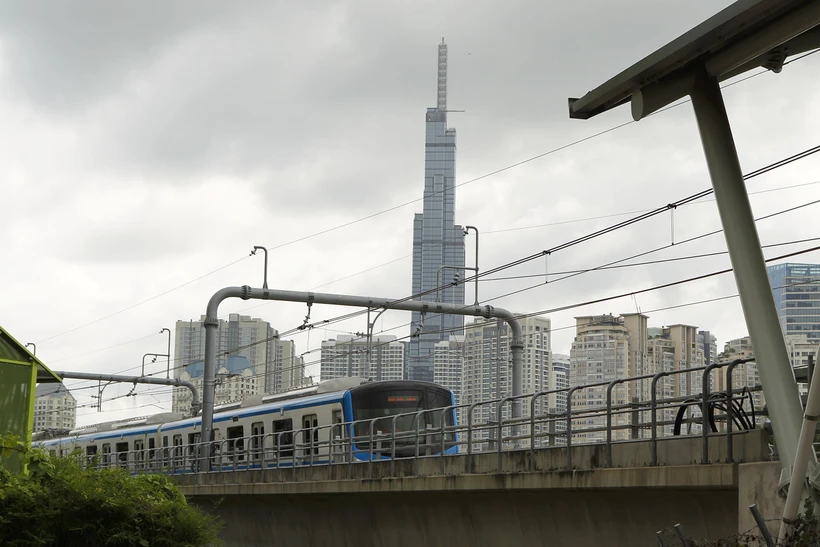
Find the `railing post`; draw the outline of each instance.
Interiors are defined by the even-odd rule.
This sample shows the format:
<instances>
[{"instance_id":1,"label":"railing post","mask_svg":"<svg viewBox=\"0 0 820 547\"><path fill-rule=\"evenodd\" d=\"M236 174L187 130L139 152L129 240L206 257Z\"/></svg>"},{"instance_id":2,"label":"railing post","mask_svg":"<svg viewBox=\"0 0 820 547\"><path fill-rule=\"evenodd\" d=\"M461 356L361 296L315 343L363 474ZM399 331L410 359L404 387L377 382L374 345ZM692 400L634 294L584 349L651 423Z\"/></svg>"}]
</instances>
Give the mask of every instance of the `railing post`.
<instances>
[{"instance_id":1,"label":"railing post","mask_svg":"<svg viewBox=\"0 0 820 547\"><path fill-rule=\"evenodd\" d=\"M478 403L473 403L468 407L467 416L467 428L468 426L467 435L468 439L467 454L466 465L468 474L472 473L472 461L473 439L473 427L472 421L474 408L476 407Z\"/></svg>"},{"instance_id":2,"label":"railing post","mask_svg":"<svg viewBox=\"0 0 820 547\"><path fill-rule=\"evenodd\" d=\"M624 381L621 379L615 379L608 383L606 390L606 468L612 468L612 391L615 386Z\"/></svg>"},{"instance_id":3,"label":"railing post","mask_svg":"<svg viewBox=\"0 0 820 547\"><path fill-rule=\"evenodd\" d=\"M530 447L529 468L532 472L535 468L535 447L536 443L535 426L535 400L545 392L539 392L532 396L530 404Z\"/></svg>"},{"instance_id":4,"label":"railing post","mask_svg":"<svg viewBox=\"0 0 820 547\"><path fill-rule=\"evenodd\" d=\"M415 424L415 441L414 470L414 476L419 476L419 466L418 462L419 456L419 451L420 429L421 418L424 410L417 412L414 418Z\"/></svg>"},{"instance_id":5,"label":"railing post","mask_svg":"<svg viewBox=\"0 0 820 547\"><path fill-rule=\"evenodd\" d=\"M445 436L446 432L445 425L445 420L446 412L455 408L452 406L448 406L442 410L442 413L440 418L441 424L441 435L440 458L440 471L441 475L445 474L444 458L445 450Z\"/></svg>"},{"instance_id":6,"label":"railing post","mask_svg":"<svg viewBox=\"0 0 820 547\"><path fill-rule=\"evenodd\" d=\"M709 410L710 402L709 398L710 390L710 379L711 371L724 365L720 363L714 363L707 366L702 373L702 399L701 403L702 441L702 449L701 464L709 464L708 438L710 421L709 420Z\"/></svg>"},{"instance_id":7,"label":"railing post","mask_svg":"<svg viewBox=\"0 0 820 547\"><path fill-rule=\"evenodd\" d=\"M356 421L352 421L350 424L350 431L348 449L349 447L348 468L348 479L352 479L352 470L354 455L354 442L356 427Z\"/></svg>"},{"instance_id":8,"label":"railing post","mask_svg":"<svg viewBox=\"0 0 820 547\"><path fill-rule=\"evenodd\" d=\"M397 422L398 414L392 418L391 450L391 476L395 476L395 471L396 463L395 465L396 455L396 434Z\"/></svg>"},{"instance_id":9,"label":"railing post","mask_svg":"<svg viewBox=\"0 0 820 547\"><path fill-rule=\"evenodd\" d=\"M374 454L374 432L375 422L379 419L374 417L369 423L369 451L368 474L368 478L372 479L373 460Z\"/></svg>"},{"instance_id":10,"label":"railing post","mask_svg":"<svg viewBox=\"0 0 820 547\"><path fill-rule=\"evenodd\" d=\"M631 435L631 439L635 440L639 438L640 436L639 432L640 416L639 410L641 405L639 403L639 397L632 397L631 400L633 409L630 415Z\"/></svg>"},{"instance_id":11,"label":"railing post","mask_svg":"<svg viewBox=\"0 0 820 547\"><path fill-rule=\"evenodd\" d=\"M734 368L745 361L738 359L731 362L728 366L726 372L726 377L727 385L725 390L727 402L727 422L726 426L727 438L726 442L727 450L727 463L733 463L733 412L734 394L732 377Z\"/></svg>"},{"instance_id":12,"label":"railing post","mask_svg":"<svg viewBox=\"0 0 820 547\"><path fill-rule=\"evenodd\" d=\"M668 374L662 371L653 376L651 382L651 396L650 417L651 439L650 448L651 458L650 465L654 466L658 465L657 442L657 392L656 394L657 383L660 378L664 377Z\"/></svg>"},{"instance_id":13,"label":"railing post","mask_svg":"<svg viewBox=\"0 0 820 547\"><path fill-rule=\"evenodd\" d=\"M498 420L497 439L497 469L499 473L503 470L502 454L503 448L503 418L502 413L504 404L509 400L509 397L505 397L498 403L496 416Z\"/></svg>"},{"instance_id":14,"label":"railing post","mask_svg":"<svg viewBox=\"0 0 820 547\"><path fill-rule=\"evenodd\" d=\"M575 386L570 388L567 395L566 424L566 436L567 458L567 469L572 471L572 396L576 390L584 386Z\"/></svg>"}]
</instances>

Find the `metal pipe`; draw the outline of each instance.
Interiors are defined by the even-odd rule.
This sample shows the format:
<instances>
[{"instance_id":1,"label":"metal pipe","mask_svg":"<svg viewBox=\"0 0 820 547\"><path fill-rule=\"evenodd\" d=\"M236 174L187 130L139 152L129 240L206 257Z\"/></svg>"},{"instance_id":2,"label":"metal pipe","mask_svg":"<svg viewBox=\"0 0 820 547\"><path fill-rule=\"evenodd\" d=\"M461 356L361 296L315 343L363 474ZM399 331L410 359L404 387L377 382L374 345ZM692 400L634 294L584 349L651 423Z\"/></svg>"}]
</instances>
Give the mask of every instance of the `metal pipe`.
<instances>
[{"instance_id":1,"label":"metal pipe","mask_svg":"<svg viewBox=\"0 0 820 547\"><path fill-rule=\"evenodd\" d=\"M799 437L802 411L799 394L780 325L748 196L743 179L729 121L717 79L701 73L692 90L691 96L709 171L744 314L759 365L758 369L783 466L787 467L794 462ZM811 453L809 462L816 463L816 457Z\"/></svg>"},{"instance_id":2,"label":"metal pipe","mask_svg":"<svg viewBox=\"0 0 820 547\"><path fill-rule=\"evenodd\" d=\"M195 416L198 411L200 406L199 393L196 387L192 382L176 379L114 375L110 375L91 373L64 371L55 371L55 373L62 378L116 382L131 383L135 384L139 383L143 384L166 385L182 387L188 388L192 393L192 411Z\"/></svg>"},{"instance_id":3,"label":"metal pipe","mask_svg":"<svg viewBox=\"0 0 820 547\"><path fill-rule=\"evenodd\" d=\"M32 354L32 355L36 356L36 344L34 343L27 343L26 342L25 347L32 346L33 349Z\"/></svg>"},{"instance_id":4,"label":"metal pipe","mask_svg":"<svg viewBox=\"0 0 820 547\"><path fill-rule=\"evenodd\" d=\"M156 358L166 356L165 354L147 353L143 355L142 362L141 377L144 377L145 359L150 356L155 358L152 362L156 362Z\"/></svg>"},{"instance_id":5,"label":"metal pipe","mask_svg":"<svg viewBox=\"0 0 820 547\"><path fill-rule=\"evenodd\" d=\"M254 246L252 253L251 251L251 255L255 254L257 250L262 249L264 252L264 267L263 284L263 288L266 289L269 287L267 282L268 278L268 252L265 246Z\"/></svg>"},{"instance_id":6,"label":"metal pipe","mask_svg":"<svg viewBox=\"0 0 820 547\"><path fill-rule=\"evenodd\" d=\"M650 411L651 429L650 433L651 437L650 450L651 454L650 465L654 466L658 464L657 445L657 395L656 390L658 380L663 377L668 376L668 372L662 371L652 377L651 388L651 404Z\"/></svg>"},{"instance_id":7,"label":"metal pipe","mask_svg":"<svg viewBox=\"0 0 820 547\"><path fill-rule=\"evenodd\" d=\"M767 547L775 547L775 543L766 523L756 504L753 504L748 507L764 539Z\"/></svg>"},{"instance_id":8,"label":"metal pipe","mask_svg":"<svg viewBox=\"0 0 820 547\"><path fill-rule=\"evenodd\" d=\"M167 356L167 367L166 378L170 378L170 374L171 352L171 338L172 334L171 330L167 328L163 328L160 332L161 335L163 331L168 333Z\"/></svg>"},{"instance_id":9,"label":"metal pipe","mask_svg":"<svg viewBox=\"0 0 820 547\"><path fill-rule=\"evenodd\" d=\"M816 433L818 419L820 418L820 382L815 374L809 387L807 400L798 443L796 448L796 452L791 474L791 478L795 478L798 480L792 480L788 490L778 539L783 542L786 533L790 527L787 522L792 521L798 516L800 501L802 497L806 473L810 462L815 455L812 444Z\"/></svg>"},{"instance_id":10,"label":"metal pipe","mask_svg":"<svg viewBox=\"0 0 820 547\"><path fill-rule=\"evenodd\" d=\"M474 270L476 275L474 280L475 284L475 298L474 305L479 306L479 298L478 294L479 286L479 281L478 277L479 271L479 231L477 227L471 226L465 226L464 231L466 236L470 230L474 230L476 237L475 264Z\"/></svg>"},{"instance_id":11,"label":"metal pipe","mask_svg":"<svg viewBox=\"0 0 820 547\"><path fill-rule=\"evenodd\" d=\"M725 366L725 363L715 363L707 365L702 374L702 399L701 403L702 441L702 449L701 464L709 463L708 446L708 430L709 422L708 418L709 412L710 377L711 371ZM731 400L727 402L731 405Z\"/></svg>"},{"instance_id":12,"label":"metal pipe","mask_svg":"<svg viewBox=\"0 0 820 547\"><path fill-rule=\"evenodd\" d=\"M439 296L441 288L440 276L441 272L445 269L466 270L476 271L476 275L477 273L477 268L463 266L443 265L438 268L437 272L436 287L436 302L439 302ZM476 307L478 304L476 300ZM477 276L476 277L476 283L477 281Z\"/></svg>"},{"instance_id":13,"label":"metal pipe","mask_svg":"<svg viewBox=\"0 0 820 547\"><path fill-rule=\"evenodd\" d=\"M218 326L218 309L221 302L228 298L254 299L325 304L371 308L377 308L483 317L488 319L493 317L502 319L509 324L512 333L510 346L512 355L513 369L512 396L521 395L523 384L523 331L519 322L515 315L507 310L490 306L466 306L459 304L434 303L421 301L316 293L254 288L247 286L241 287L226 287L216 292L209 300L206 311L206 318L203 323L205 330L205 354L202 402L203 406L202 425L203 437L207 440L213 440L213 416L216 360L216 330ZM513 418L520 418L521 414L520 400L513 403ZM518 426L513 426L513 434L517 434Z\"/></svg>"}]
</instances>

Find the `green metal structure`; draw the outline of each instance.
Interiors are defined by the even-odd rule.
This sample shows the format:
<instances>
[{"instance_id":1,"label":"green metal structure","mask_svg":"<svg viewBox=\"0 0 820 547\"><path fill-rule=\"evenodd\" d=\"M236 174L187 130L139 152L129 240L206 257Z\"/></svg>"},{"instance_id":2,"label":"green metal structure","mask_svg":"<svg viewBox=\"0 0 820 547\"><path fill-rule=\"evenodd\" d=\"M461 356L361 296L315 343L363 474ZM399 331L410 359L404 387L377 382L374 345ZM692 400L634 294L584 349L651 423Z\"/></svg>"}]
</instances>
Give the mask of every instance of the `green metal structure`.
<instances>
[{"instance_id":1,"label":"green metal structure","mask_svg":"<svg viewBox=\"0 0 820 547\"><path fill-rule=\"evenodd\" d=\"M34 419L34 409L36 393L36 384L41 383L59 383L63 380L54 373L4 329L0 326L0 436L14 435L27 445L31 443ZM24 470L16 451L8 455L4 455L0 451L0 465L11 472Z\"/></svg>"}]
</instances>

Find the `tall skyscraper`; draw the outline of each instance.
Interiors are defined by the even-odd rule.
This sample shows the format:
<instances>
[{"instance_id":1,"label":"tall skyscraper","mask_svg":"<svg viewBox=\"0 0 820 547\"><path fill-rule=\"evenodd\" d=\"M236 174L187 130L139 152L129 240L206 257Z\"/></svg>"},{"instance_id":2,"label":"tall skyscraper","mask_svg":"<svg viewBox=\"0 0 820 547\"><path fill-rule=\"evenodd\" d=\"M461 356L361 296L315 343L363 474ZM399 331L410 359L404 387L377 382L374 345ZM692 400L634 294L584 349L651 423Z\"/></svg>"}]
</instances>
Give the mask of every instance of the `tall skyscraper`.
<instances>
[{"instance_id":1,"label":"tall skyscraper","mask_svg":"<svg viewBox=\"0 0 820 547\"><path fill-rule=\"evenodd\" d=\"M423 212L414 216L413 239L412 293L416 295L452 283L456 273L463 280L465 260L464 233L462 226L455 224L455 172L456 130L447 126L446 88L447 84L447 47L443 40L438 49L438 93L437 107L426 109L425 162ZM449 341L449 336L463 334L464 316L429 314L425 316L413 311L411 327L412 338L408 347L407 374L408 379L434 381L434 357L436 343ZM460 304L464 304L464 284L457 284L416 298L421 300Z\"/></svg>"},{"instance_id":2,"label":"tall skyscraper","mask_svg":"<svg viewBox=\"0 0 820 547\"><path fill-rule=\"evenodd\" d=\"M807 264L787 263L769 266L767 270L781 325L784 335L794 335L805 334L809 340L820 340L820 264Z\"/></svg>"}]
</instances>

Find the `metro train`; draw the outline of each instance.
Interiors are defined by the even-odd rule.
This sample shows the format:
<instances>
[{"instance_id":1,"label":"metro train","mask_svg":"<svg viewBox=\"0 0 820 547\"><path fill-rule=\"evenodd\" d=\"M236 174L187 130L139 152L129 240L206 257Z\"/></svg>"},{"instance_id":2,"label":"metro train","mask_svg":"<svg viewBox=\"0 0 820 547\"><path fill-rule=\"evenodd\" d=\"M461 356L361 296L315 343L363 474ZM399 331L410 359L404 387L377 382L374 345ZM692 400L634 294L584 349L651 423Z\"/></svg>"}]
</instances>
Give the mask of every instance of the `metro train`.
<instances>
[{"instance_id":1,"label":"metro train","mask_svg":"<svg viewBox=\"0 0 820 547\"><path fill-rule=\"evenodd\" d=\"M258 395L245 400L215 407L213 420L215 437L210 445L210 466L212 470L311 465L325 463L413 456L422 443L424 454L454 453L458 451L455 423L454 396L450 390L432 383L406 380L370 382L360 378L339 378L301 389L272 395ZM109 466L119 465L135 471L160 470L180 473L198 471L201 424L201 416L186 418L177 413L162 413L153 416L131 420L104 423L76 429L56 438L35 440L36 445L56 456L81 454L98 465ZM445 432L442 439L442 418Z\"/></svg>"}]
</instances>

